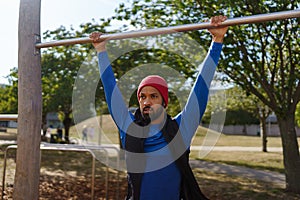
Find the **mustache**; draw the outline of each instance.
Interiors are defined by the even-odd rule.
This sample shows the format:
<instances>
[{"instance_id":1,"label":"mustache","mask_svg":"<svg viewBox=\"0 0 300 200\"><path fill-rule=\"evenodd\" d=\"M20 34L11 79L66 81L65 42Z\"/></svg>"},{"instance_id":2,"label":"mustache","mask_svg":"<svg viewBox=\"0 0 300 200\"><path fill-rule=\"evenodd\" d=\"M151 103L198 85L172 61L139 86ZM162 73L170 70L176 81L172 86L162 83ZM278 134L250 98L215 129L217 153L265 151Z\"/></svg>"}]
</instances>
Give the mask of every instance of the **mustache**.
<instances>
[{"instance_id":1,"label":"mustache","mask_svg":"<svg viewBox=\"0 0 300 200\"><path fill-rule=\"evenodd\" d=\"M148 110L152 110L154 109L150 106L145 106L143 109L143 111Z\"/></svg>"}]
</instances>

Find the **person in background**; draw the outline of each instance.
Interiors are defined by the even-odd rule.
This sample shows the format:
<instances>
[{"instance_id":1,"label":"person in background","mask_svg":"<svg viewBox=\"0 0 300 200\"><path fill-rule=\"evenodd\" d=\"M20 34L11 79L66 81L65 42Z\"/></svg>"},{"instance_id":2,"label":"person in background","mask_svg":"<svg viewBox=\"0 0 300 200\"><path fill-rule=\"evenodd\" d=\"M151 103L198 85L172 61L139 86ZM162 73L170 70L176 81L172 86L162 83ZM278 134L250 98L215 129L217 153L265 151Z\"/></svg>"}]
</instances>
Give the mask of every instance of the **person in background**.
<instances>
[{"instance_id":1,"label":"person in background","mask_svg":"<svg viewBox=\"0 0 300 200\"><path fill-rule=\"evenodd\" d=\"M82 134L82 141L86 141L87 142L88 138L87 140L88 133L88 129L87 125L83 125Z\"/></svg>"}]
</instances>

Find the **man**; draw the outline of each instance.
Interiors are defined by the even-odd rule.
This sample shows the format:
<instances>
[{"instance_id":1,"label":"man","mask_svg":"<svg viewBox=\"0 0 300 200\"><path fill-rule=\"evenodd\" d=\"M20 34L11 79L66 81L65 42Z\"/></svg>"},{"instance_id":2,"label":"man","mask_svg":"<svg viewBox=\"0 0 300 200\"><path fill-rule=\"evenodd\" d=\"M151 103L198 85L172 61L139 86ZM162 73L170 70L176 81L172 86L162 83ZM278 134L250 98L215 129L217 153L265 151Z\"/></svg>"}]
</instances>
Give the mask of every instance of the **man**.
<instances>
[{"instance_id":1,"label":"man","mask_svg":"<svg viewBox=\"0 0 300 200\"><path fill-rule=\"evenodd\" d=\"M212 36L212 44L207 56L204 61L202 70L198 75L184 109L177 116L173 118L166 114L165 110L168 104L168 85L164 78L156 75L151 75L144 78L139 85L137 92L139 107L133 115L128 109L123 100L122 95L117 85L106 51L105 42L99 40L101 33L95 32L90 35L98 55L100 74L104 89L109 110L120 132L122 146L126 152L125 154L128 174L128 194L127 199L142 200L177 200L181 199L192 200L207 199L202 193L193 174L188 162L189 158L189 149L192 138L199 124L206 107L210 84L214 74L221 52L223 39L227 31L228 27L217 27L226 20L226 16L216 16L211 18L211 25L216 27L209 30Z\"/></svg>"}]
</instances>

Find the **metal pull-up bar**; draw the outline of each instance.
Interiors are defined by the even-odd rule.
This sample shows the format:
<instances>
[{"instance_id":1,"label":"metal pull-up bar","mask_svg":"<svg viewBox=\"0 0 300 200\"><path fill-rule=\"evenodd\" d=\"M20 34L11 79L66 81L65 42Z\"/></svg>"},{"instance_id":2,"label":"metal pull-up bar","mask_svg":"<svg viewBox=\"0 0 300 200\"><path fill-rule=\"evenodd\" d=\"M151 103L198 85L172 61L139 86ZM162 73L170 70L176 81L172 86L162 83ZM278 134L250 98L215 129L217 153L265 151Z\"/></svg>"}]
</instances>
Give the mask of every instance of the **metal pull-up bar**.
<instances>
[{"instance_id":1,"label":"metal pull-up bar","mask_svg":"<svg viewBox=\"0 0 300 200\"><path fill-rule=\"evenodd\" d=\"M178 32L183 32L196 30L214 28L214 27L210 25L210 22L205 22L203 23L191 24L160 28L152 29L148 29L139 31L123 32L124 33L105 34L101 35L100 39L107 40L117 40L121 39L134 38L148 36L152 36L166 34L170 34ZM262 14L242 17L236 18L227 19L221 26L229 26L245 24L257 23L269 21L280 20L291 18L296 18L300 17L300 9L296 9L298 10L284 11L267 14ZM91 43L93 41L88 37L81 38L67 39L64 40L47 42L43 43L37 43L35 48L44 48L64 45L83 44L87 43Z\"/></svg>"}]
</instances>

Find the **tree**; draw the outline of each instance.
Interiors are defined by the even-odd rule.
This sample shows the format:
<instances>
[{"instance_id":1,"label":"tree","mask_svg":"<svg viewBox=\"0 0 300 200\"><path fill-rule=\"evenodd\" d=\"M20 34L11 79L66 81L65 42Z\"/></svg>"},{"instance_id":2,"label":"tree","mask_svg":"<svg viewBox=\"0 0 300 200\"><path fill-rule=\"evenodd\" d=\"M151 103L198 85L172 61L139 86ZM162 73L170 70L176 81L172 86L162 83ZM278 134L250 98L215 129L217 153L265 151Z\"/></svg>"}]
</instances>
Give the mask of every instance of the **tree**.
<instances>
[{"instance_id":1,"label":"tree","mask_svg":"<svg viewBox=\"0 0 300 200\"><path fill-rule=\"evenodd\" d=\"M240 87L239 86L235 86L235 87L228 90L227 93L229 97L228 107L232 109L236 109L247 110L255 119L259 119L260 129L260 133L262 141L262 150L263 152L267 152L267 135L266 120L270 113L270 109L261 102L255 95L247 93L247 92ZM237 114L233 117L236 119L240 119L242 115L238 114ZM247 120L249 125L249 123L256 123L254 119L252 122L249 118Z\"/></svg>"},{"instance_id":2,"label":"tree","mask_svg":"<svg viewBox=\"0 0 300 200\"><path fill-rule=\"evenodd\" d=\"M14 69L11 69L10 75L7 76L9 83L9 85L3 85L3 87L0 87L0 113L14 114L18 113L18 84L17 77L18 77L17 73L18 73L16 68L12 68Z\"/></svg>"},{"instance_id":3,"label":"tree","mask_svg":"<svg viewBox=\"0 0 300 200\"><path fill-rule=\"evenodd\" d=\"M56 112L61 113L63 120L64 127L65 131L65 139L67 143L69 140L69 129L73 122L72 119L72 96L74 83L76 79L78 70L83 63L86 58L87 52L88 50L86 46L78 45L74 45L70 46L65 46L49 48L45 50L42 55L42 71L43 93L43 111L44 116L49 112ZM72 29L68 31L65 27L61 27L56 30L52 31L48 31L44 34L44 38L47 39L57 40L62 39L78 37L82 36L82 33L76 32Z\"/></svg>"},{"instance_id":4,"label":"tree","mask_svg":"<svg viewBox=\"0 0 300 200\"><path fill-rule=\"evenodd\" d=\"M262 151L267 153L267 135L266 120L270 113L270 109L266 106L265 107L261 101L255 96L247 93L240 87L235 85L235 86L226 89L224 93L227 98L223 98L217 95L211 97L207 107L206 112L202 120L204 124L205 123L209 123L211 117L211 113L216 112L217 114L226 112L226 118L224 124L227 125L234 125L238 124L240 125L253 124L257 124L259 120L260 128L259 132L261 136L262 140ZM221 104L220 101L225 101Z\"/></svg>"},{"instance_id":5,"label":"tree","mask_svg":"<svg viewBox=\"0 0 300 200\"><path fill-rule=\"evenodd\" d=\"M265 105L275 112L277 117L282 141L287 190L300 194L300 186L298 182L300 179L300 163L299 148L295 128L295 114L296 106L300 99L300 84L299 80L300 76L299 63L300 42L299 31L299 19L284 20L231 27L226 37L225 42L223 58L220 62L220 68L225 73L238 85L248 92L256 96ZM209 16L220 14L226 15L233 18L248 15L252 15L287 10L294 10L300 7L299 2L293 1L288 2L279 0L270 1L262 0L249 1L215 0L209 2L202 0L181 2L183 1L158 0L152 1L145 0L141 1L133 0L131 5L127 7L123 4L119 7L115 19L121 19L130 20L132 25L138 28L151 27L158 27L182 24L196 23ZM189 34L202 45L208 45L208 36L203 37L203 32L194 31Z\"/></svg>"},{"instance_id":6,"label":"tree","mask_svg":"<svg viewBox=\"0 0 300 200\"><path fill-rule=\"evenodd\" d=\"M103 91L94 88L95 85L102 89L101 83L98 84L99 76L98 67L95 68L95 62L89 62L93 60L91 52L94 52L91 44L87 45L81 45L63 46L48 48L43 51L42 58L42 72L43 94L43 119L45 119L46 114L49 112L58 112L63 121L65 132L65 141L69 142L69 131L70 127L73 123L73 107L76 106L73 102L74 94L78 100L77 103L83 103L80 100L87 98L86 94L95 95L98 97L94 100L97 102L90 102L89 104L83 104L78 107L81 109L76 109L75 113L77 117L77 122L80 122L86 119L95 116L91 109L97 103L98 105L97 109L99 110L99 105L103 105L104 98ZM95 23L97 22L83 24L80 26L80 30L75 31L72 27L69 31L63 26L53 31L46 31L44 34L44 40L58 40L70 38L77 38L86 36L94 31L106 32L104 28L108 27L110 22L106 22L102 19L100 19L101 24ZM75 87L75 81L83 83L84 87ZM78 74L79 72L85 74Z\"/></svg>"},{"instance_id":7,"label":"tree","mask_svg":"<svg viewBox=\"0 0 300 200\"><path fill-rule=\"evenodd\" d=\"M226 108L227 108L226 114L232 112L231 117L226 124L257 124L258 122L257 104L255 100L252 95L248 95L240 88L241 87L235 86L231 88L226 90L227 104ZM240 117L235 117L238 116Z\"/></svg>"},{"instance_id":8,"label":"tree","mask_svg":"<svg viewBox=\"0 0 300 200\"><path fill-rule=\"evenodd\" d=\"M259 101L257 104L257 111L260 121L260 130L262 141L262 150L263 152L267 152L267 141L268 143L267 136L267 119L271 112L268 106L263 105L263 103Z\"/></svg>"},{"instance_id":9,"label":"tree","mask_svg":"<svg viewBox=\"0 0 300 200\"><path fill-rule=\"evenodd\" d=\"M300 103L297 104L297 105L295 117L296 117L296 122L298 127L300 127Z\"/></svg>"},{"instance_id":10,"label":"tree","mask_svg":"<svg viewBox=\"0 0 300 200\"><path fill-rule=\"evenodd\" d=\"M300 75L299 68L299 38L297 35L299 30L298 19L292 19L260 24L254 24L239 29L235 28L228 36L228 41L232 46L224 50L224 60L220 63L223 68L224 72L245 90L255 95L267 106L274 111L277 117L282 141L285 171L286 175L287 190L300 193L300 185L297 183L300 178L300 166L299 147L295 127L295 112L296 106L300 99L300 86L299 79ZM245 11L255 14L262 13L273 12L281 10L296 9L297 3L284 4L279 1L276 4L276 8L271 5L263 6L254 2L246 6ZM232 50L237 48L239 51Z\"/></svg>"}]
</instances>

